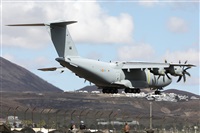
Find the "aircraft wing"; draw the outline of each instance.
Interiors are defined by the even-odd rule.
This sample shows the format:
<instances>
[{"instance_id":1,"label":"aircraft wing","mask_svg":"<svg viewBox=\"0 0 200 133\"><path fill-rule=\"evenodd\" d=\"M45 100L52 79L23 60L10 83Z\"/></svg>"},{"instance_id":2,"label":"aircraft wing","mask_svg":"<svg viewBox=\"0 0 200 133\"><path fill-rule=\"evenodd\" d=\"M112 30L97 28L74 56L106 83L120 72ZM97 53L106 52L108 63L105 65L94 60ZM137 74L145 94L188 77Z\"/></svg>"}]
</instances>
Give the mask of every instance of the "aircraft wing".
<instances>
[{"instance_id":1,"label":"aircraft wing","mask_svg":"<svg viewBox=\"0 0 200 133\"><path fill-rule=\"evenodd\" d=\"M170 63L160 63L144 62L123 62L122 70L123 69L138 69L153 68L163 68L167 69L171 67L177 67L175 66L186 67L195 67L195 65L190 64L186 64Z\"/></svg>"},{"instance_id":2,"label":"aircraft wing","mask_svg":"<svg viewBox=\"0 0 200 133\"><path fill-rule=\"evenodd\" d=\"M168 63L158 63L144 62L125 62L123 63L124 65L123 64L122 69L137 69L152 68L167 68L171 65Z\"/></svg>"},{"instance_id":3,"label":"aircraft wing","mask_svg":"<svg viewBox=\"0 0 200 133\"><path fill-rule=\"evenodd\" d=\"M197 67L195 65L191 64L180 64L174 63L170 63L170 66L179 66L192 67Z\"/></svg>"},{"instance_id":4,"label":"aircraft wing","mask_svg":"<svg viewBox=\"0 0 200 133\"><path fill-rule=\"evenodd\" d=\"M195 65L189 64L187 64L187 60L183 65L179 60L179 63L166 63L168 62L162 63L157 63L141 62L123 62L122 70L127 70L129 73L131 69L139 69L143 70L146 69L151 70L149 71L155 75L163 76L165 75L170 79L171 79L168 75L169 72L172 76L179 76L178 80L176 81L179 82L183 76L184 83L186 80L186 75L190 76L190 73L186 71L194 66L195 68Z\"/></svg>"}]
</instances>

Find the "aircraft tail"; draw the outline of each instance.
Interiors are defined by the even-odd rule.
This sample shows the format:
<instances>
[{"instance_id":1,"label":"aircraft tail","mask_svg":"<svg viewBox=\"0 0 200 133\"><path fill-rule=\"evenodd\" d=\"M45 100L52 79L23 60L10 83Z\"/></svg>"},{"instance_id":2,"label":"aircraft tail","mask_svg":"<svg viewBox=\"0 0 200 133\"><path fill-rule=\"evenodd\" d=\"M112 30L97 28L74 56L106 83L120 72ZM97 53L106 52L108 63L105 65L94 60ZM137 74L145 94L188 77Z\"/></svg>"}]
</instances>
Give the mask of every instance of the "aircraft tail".
<instances>
[{"instance_id":1,"label":"aircraft tail","mask_svg":"<svg viewBox=\"0 0 200 133\"><path fill-rule=\"evenodd\" d=\"M78 22L76 21L61 21L59 22L46 23L28 24L19 24L7 25L10 26L45 26L47 27L51 37L53 43L57 52L59 57L74 56L78 56L78 53L74 43L67 28L67 25Z\"/></svg>"}]
</instances>

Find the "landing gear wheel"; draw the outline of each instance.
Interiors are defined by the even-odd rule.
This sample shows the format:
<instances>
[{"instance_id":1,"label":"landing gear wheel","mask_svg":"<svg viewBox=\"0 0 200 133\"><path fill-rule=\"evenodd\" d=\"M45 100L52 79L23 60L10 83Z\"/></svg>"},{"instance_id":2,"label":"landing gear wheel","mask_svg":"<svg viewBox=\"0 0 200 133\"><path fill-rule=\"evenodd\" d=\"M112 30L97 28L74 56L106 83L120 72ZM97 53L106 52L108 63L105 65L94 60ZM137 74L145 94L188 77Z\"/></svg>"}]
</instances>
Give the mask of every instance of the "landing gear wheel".
<instances>
[{"instance_id":1,"label":"landing gear wheel","mask_svg":"<svg viewBox=\"0 0 200 133\"><path fill-rule=\"evenodd\" d=\"M125 91L124 89L125 93L129 93L130 89L126 88L125 87Z\"/></svg>"},{"instance_id":2,"label":"landing gear wheel","mask_svg":"<svg viewBox=\"0 0 200 133\"><path fill-rule=\"evenodd\" d=\"M137 89L131 89L131 93L135 93L133 94L137 93Z\"/></svg>"},{"instance_id":3,"label":"landing gear wheel","mask_svg":"<svg viewBox=\"0 0 200 133\"><path fill-rule=\"evenodd\" d=\"M160 95L162 93L158 90L156 90L155 93L155 95Z\"/></svg>"},{"instance_id":4,"label":"landing gear wheel","mask_svg":"<svg viewBox=\"0 0 200 133\"><path fill-rule=\"evenodd\" d=\"M135 93L133 94L140 93L140 89L138 87L137 89L133 89L129 90L132 92L129 93Z\"/></svg>"},{"instance_id":5,"label":"landing gear wheel","mask_svg":"<svg viewBox=\"0 0 200 133\"><path fill-rule=\"evenodd\" d=\"M102 92L105 93L110 93L110 90L108 89L103 89Z\"/></svg>"},{"instance_id":6,"label":"landing gear wheel","mask_svg":"<svg viewBox=\"0 0 200 133\"><path fill-rule=\"evenodd\" d=\"M116 95L118 93L118 89L115 89L114 92Z\"/></svg>"},{"instance_id":7,"label":"landing gear wheel","mask_svg":"<svg viewBox=\"0 0 200 133\"><path fill-rule=\"evenodd\" d=\"M139 93L142 91L139 89L137 89L136 92Z\"/></svg>"},{"instance_id":8,"label":"landing gear wheel","mask_svg":"<svg viewBox=\"0 0 200 133\"><path fill-rule=\"evenodd\" d=\"M105 93L109 94L109 93L113 94L118 93L118 89L114 89L110 88L111 89L108 88L106 89L102 89L102 92Z\"/></svg>"},{"instance_id":9,"label":"landing gear wheel","mask_svg":"<svg viewBox=\"0 0 200 133\"><path fill-rule=\"evenodd\" d=\"M114 94L118 93L118 89L109 89L109 93Z\"/></svg>"}]
</instances>

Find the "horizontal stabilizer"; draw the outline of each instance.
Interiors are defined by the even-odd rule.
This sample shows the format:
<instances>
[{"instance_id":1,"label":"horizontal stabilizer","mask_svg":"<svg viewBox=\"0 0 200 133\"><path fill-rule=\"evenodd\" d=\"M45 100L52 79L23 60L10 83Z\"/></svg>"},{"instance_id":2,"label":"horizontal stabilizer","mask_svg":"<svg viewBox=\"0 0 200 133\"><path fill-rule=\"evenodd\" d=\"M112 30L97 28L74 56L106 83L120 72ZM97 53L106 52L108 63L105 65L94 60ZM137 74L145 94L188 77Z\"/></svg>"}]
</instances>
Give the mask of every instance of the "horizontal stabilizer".
<instances>
[{"instance_id":1,"label":"horizontal stabilizer","mask_svg":"<svg viewBox=\"0 0 200 133\"><path fill-rule=\"evenodd\" d=\"M5 25L8 26L45 26L45 24L43 23L39 23L37 24L15 24Z\"/></svg>"},{"instance_id":2,"label":"horizontal stabilizer","mask_svg":"<svg viewBox=\"0 0 200 133\"><path fill-rule=\"evenodd\" d=\"M51 25L62 26L67 25L78 22L76 21L57 21L57 22L43 23L39 23L25 24L10 24L5 26L42 26Z\"/></svg>"},{"instance_id":3,"label":"horizontal stabilizer","mask_svg":"<svg viewBox=\"0 0 200 133\"><path fill-rule=\"evenodd\" d=\"M63 71L67 69L64 67L52 67L50 68L41 68L37 70L44 71L57 71L55 70Z\"/></svg>"}]
</instances>

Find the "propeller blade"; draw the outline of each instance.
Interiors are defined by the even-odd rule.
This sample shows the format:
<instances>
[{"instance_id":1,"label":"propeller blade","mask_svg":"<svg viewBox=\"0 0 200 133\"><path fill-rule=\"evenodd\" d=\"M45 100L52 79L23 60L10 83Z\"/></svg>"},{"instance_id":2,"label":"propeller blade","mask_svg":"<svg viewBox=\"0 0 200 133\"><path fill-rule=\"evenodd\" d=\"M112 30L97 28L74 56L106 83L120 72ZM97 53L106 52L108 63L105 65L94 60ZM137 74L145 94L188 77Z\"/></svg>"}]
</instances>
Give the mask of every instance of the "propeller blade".
<instances>
[{"instance_id":1,"label":"propeller blade","mask_svg":"<svg viewBox=\"0 0 200 133\"><path fill-rule=\"evenodd\" d=\"M150 72L153 73L154 73L153 70L149 69Z\"/></svg>"},{"instance_id":2,"label":"propeller blade","mask_svg":"<svg viewBox=\"0 0 200 133\"><path fill-rule=\"evenodd\" d=\"M169 78L167 79L171 79L171 78L166 72L166 76Z\"/></svg>"},{"instance_id":3,"label":"propeller blade","mask_svg":"<svg viewBox=\"0 0 200 133\"><path fill-rule=\"evenodd\" d=\"M185 74L189 76L191 76L190 73L189 73L186 71L184 71L184 75Z\"/></svg>"},{"instance_id":4,"label":"propeller blade","mask_svg":"<svg viewBox=\"0 0 200 133\"><path fill-rule=\"evenodd\" d=\"M182 79L182 75L181 77L180 75L177 81L178 82Z\"/></svg>"},{"instance_id":5,"label":"propeller blade","mask_svg":"<svg viewBox=\"0 0 200 133\"><path fill-rule=\"evenodd\" d=\"M187 67L187 68L183 70L185 71L191 68L192 67Z\"/></svg>"},{"instance_id":6,"label":"propeller blade","mask_svg":"<svg viewBox=\"0 0 200 133\"><path fill-rule=\"evenodd\" d=\"M187 64L187 60L186 59L185 64Z\"/></svg>"},{"instance_id":7,"label":"propeller blade","mask_svg":"<svg viewBox=\"0 0 200 133\"><path fill-rule=\"evenodd\" d=\"M184 83L186 81L186 77L184 73L183 75L183 77Z\"/></svg>"},{"instance_id":8,"label":"propeller blade","mask_svg":"<svg viewBox=\"0 0 200 133\"><path fill-rule=\"evenodd\" d=\"M157 79L158 81L160 77L163 76L163 82L165 82L165 76L161 75L159 75Z\"/></svg>"}]
</instances>

